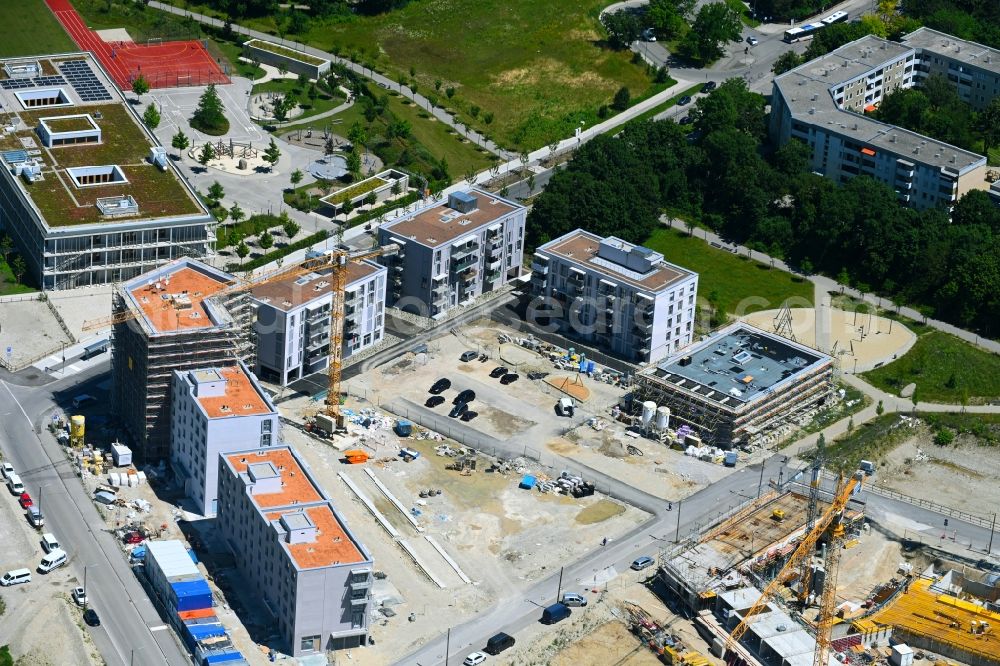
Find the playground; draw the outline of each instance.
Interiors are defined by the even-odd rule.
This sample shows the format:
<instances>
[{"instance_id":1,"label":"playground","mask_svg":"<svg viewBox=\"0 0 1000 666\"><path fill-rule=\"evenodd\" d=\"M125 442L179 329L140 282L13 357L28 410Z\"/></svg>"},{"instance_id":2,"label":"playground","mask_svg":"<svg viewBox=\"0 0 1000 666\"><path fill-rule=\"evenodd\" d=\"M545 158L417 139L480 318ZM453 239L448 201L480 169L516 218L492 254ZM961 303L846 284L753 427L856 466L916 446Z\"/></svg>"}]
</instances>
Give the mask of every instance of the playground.
<instances>
[{"instance_id":1,"label":"playground","mask_svg":"<svg viewBox=\"0 0 1000 666\"><path fill-rule=\"evenodd\" d=\"M215 156L205 166L228 173L238 175L246 175L264 172L276 173L271 169L271 165L264 160L261 151L250 141L239 141L229 138L210 142ZM188 156L196 162L204 144L193 146L188 152Z\"/></svg>"},{"instance_id":2,"label":"playground","mask_svg":"<svg viewBox=\"0 0 1000 666\"><path fill-rule=\"evenodd\" d=\"M182 86L196 86L212 84L228 84L230 79L208 52L202 42L194 40L167 42L155 41L145 44L138 44L129 40L107 42L97 33L89 29L69 0L46 0L47 5L80 49L92 52L118 86L124 90L130 89L134 80L141 74L148 82L151 88L166 88Z\"/></svg>"}]
</instances>

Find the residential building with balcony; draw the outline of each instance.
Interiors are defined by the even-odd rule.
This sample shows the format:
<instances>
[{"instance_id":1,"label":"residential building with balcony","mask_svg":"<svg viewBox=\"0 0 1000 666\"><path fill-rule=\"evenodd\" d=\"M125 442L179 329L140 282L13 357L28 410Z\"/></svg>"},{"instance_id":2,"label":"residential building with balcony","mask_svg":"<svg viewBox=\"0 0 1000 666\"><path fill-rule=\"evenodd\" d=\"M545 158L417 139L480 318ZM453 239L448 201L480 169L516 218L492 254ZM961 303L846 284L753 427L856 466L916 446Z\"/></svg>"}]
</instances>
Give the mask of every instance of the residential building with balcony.
<instances>
[{"instance_id":1,"label":"residential building with balcony","mask_svg":"<svg viewBox=\"0 0 1000 666\"><path fill-rule=\"evenodd\" d=\"M248 294L225 291L237 281L229 274L195 260L183 258L126 282L113 294L112 311L120 319L112 329L112 409L129 439L140 462L153 462L170 459L172 382L175 371L231 367L241 361L252 367L254 355L251 324L252 311Z\"/></svg>"},{"instance_id":2,"label":"residential building with balcony","mask_svg":"<svg viewBox=\"0 0 1000 666\"><path fill-rule=\"evenodd\" d=\"M383 224L379 229L379 245L398 244L399 250L395 255L379 257L379 261L388 268L387 300L390 305L425 316L441 319L450 309L470 302L478 296L497 289L521 275L526 207L481 190L471 190L449 194L447 201L434 202L398 219Z\"/></svg>"},{"instance_id":3,"label":"residential building with balcony","mask_svg":"<svg viewBox=\"0 0 1000 666\"><path fill-rule=\"evenodd\" d=\"M631 244L615 237L603 238L578 228L537 248L532 261L532 295L546 300L541 304L564 336L593 345L606 352L632 362L654 362L692 342L698 274L665 261L663 255L648 248Z\"/></svg>"},{"instance_id":4,"label":"residential building with balcony","mask_svg":"<svg viewBox=\"0 0 1000 666\"><path fill-rule=\"evenodd\" d=\"M227 367L211 367L173 372L173 398L171 404L171 430L170 461L178 479L183 481L186 495L202 516L214 516L217 511L218 470L220 455L254 447L266 448L280 444L280 417L269 396L259 385L256 378L243 363Z\"/></svg>"},{"instance_id":5,"label":"residential building with balcony","mask_svg":"<svg viewBox=\"0 0 1000 666\"><path fill-rule=\"evenodd\" d=\"M773 140L780 145L797 138L812 149L811 170L842 183L858 175L867 175L893 187L901 203L919 209L951 205L971 189L988 189L986 157L877 120L864 114L875 110L888 92L919 85L931 74L941 74L955 84L960 96L976 108L981 108L1000 92L1000 51L954 38L923 27L897 43L873 36L864 37L774 78L769 128Z\"/></svg>"},{"instance_id":6,"label":"residential building with balcony","mask_svg":"<svg viewBox=\"0 0 1000 666\"><path fill-rule=\"evenodd\" d=\"M287 645L287 653L297 657L367 645L372 609L373 557L359 540L293 449L283 446L229 453L221 457L218 496L217 529L232 550L242 583L265 602L274 619L274 627Z\"/></svg>"},{"instance_id":7,"label":"residential building with balcony","mask_svg":"<svg viewBox=\"0 0 1000 666\"><path fill-rule=\"evenodd\" d=\"M264 284L253 289L252 299L256 309L255 327L257 350L257 373L264 379L284 386L303 377L326 369L329 363L333 280L329 268ZM384 334L384 314L386 294L387 268L371 261L348 262L344 302L343 359L382 341Z\"/></svg>"}]
</instances>

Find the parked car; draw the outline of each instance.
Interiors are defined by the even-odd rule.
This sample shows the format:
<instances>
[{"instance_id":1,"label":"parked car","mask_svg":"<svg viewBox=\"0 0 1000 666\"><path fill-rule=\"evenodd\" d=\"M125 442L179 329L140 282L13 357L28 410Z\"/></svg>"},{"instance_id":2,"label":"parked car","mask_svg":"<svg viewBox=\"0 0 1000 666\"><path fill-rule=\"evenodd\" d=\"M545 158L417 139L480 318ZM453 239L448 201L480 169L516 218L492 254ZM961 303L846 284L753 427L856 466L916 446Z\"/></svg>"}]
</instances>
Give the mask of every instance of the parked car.
<instances>
[{"instance_id":1,"label":"parked car","mask_svg":"<svg viewBox=\"0 0 1000 666\"><path fill-rule=\"evenodd\" d=\"M555 603L545 608L540 619L540 623L548 625L555 624L569 617L572 613L571 609L562 603Z\"/></svg>"},{"instance_id":2,"label":"parked car","mask_svg":"<svg viewBox=\"0 0 1000 666\"><path fill-rule=\"evenodd\" d=\"M484 650L487 654L496 655L505 650L513 647L515 643L515 638L506 633L500 632L493 636L488 640Z\"/></svg>"},{"instance_id":3,"label":"parked car","mask_svg":"<svg viewBox=\"0 0 1000 666\"><path fill-rule=\"evenodd\" d=\"M123 538L124 543L129 544L139 544L143 542L145 538L142 534L136 531L132 531L125 534Z\"/></svg>"},{"instance_id":4,"label":"parked car","mask_svg":"<svg viewBox=\"0 0 1000 666\"><path fill-rule=\"evenodd\" d=\"M11 463L7 462L3 462L0 466L0 471L2 471L2 474L5 480L14 474L15 474L15 469Z\"/></svg>"},{"instance_id":5,"label":"parked car","mask_svg":"<svg viewBox=\"0 0 1000 666\"><path fill-rule=\"evenodd\" d=\"M753 36L749 36L748 38L747 36L746 42L751 46L755 46L760 42L757 38Z\"/></svg>"},{"instance_id":6,"label":"parked car","mask_svg":"<svg viewBox=\"0 0 1000 666\"><path fill-rule=\"evenodd\" d=\"M491 371L489 375L492 378L499 378L508 373L509 372L507 368L502 366L498 366Z\"/></svg>"},{"instance_id":7,"label":"parked car","mask_svg":"<svg viewBox=\"0 0 1000 666\"><path fill-rule=\"evenodd\" d=\"M467 410L461 416L462 421L468 422L472 420L478 416L478 412Z\"/></svg>"},{"instance_id":8,"label":"parked car","mask_svg":"<svg viewBox=\"0 0 1000 666\"><path fill-rule=\"evenodd\" d=\"M514 373L510 373L505 375L500 379L500 383L504 385L508 385L515 382L519 379L519 375Z\"/></svg>"},{"instance_id":9,"label":"parked car","mask_svg":"<svg viewBox=\"0 0 1000 666\"><path fill-rule=\"evenodd\" d=\"M83 587L75 587L72 591L71 595L73 600L77 605L82 606L86 605L87 601L87 596Z\"/></svg>"},{"instance_id":10,"label":"parked car","mask_svg":"<svg viewBox=\"0 0 1000 666\"><path fill-rule=\"evenodd\" d=\"M442 396L438 395L434 395L429 397L425 403L425 406L429 408L434 408L444 403L446 399Z\"/></svg>"},{"instance_id":11,"label":"parked car","mask_svg":"<svg viewBox=\"0 0 1000 666\"><path fill-rule=\"evenodd\" d=\"M466 403L471 402L475 400L476 396L474 391L470 389L465 389L458 394L453 400L453 404Z\"/></svg>"},{"instance_id":12,"label":"parked car","mask_svg":"<svg viewBox=\"0 0 1000 666\"><path fill-rule=\"evenodd\" d=\"M539 380L543 379L548 376L549 373L545 372L535 371L537 372L531 372L527 375L529 380Z\"/></svg>"},{"instance_id":13,"label":"parked car","mask_svg":"<svg viewBox=\"0 0 1000 666\"><path fill-rule=\"evenodd\" d=\"M587 599L578 593L567 592L562 595L561 603L566 606L571 607L587 607Z\"/></svg>"},{"instance_id":14,"label":"parked car","mask_svg":"<svg viewBox=\"0 0 1000 666\"><path fill-rule=\"evenodd\" d=\"M441 393L451 387L451 382L446 378L440 378L433 384L429 391L431 393L436 395Z\"/></svg>"},{"instance_id":15,"label":"parked car","mask_svg":"<svg viewBox=\"0 0 1000 666\"><path fill-rule=\"evenodd\" d=\"M87 625L93 627L97 627L101 624L99 616L96 611L92 608L88 608L83 614L83 618Z\"/></svg>"},{"instance_id":16,"label":"parked car","mask_svg":"<svg viewBox=\"0 0 1000 666\"><path fill-rule=\"evenodd\" d=\"M476 651L467 656L463 662L463 666L477 666L485 662L487 658L486 654L480 651Z\"/></svg>"},{"instance_id":17,"label":"parked car","mask_svg":"<svg viewBox=\"0 0 1000 666\"><path fill-rule=\"evenodd\" d=\"M690 96L686 95L681 97L678 101L679 106L680 105L686 105L691 103L692 99Z\"/></svg>"},{"instance_id":18,"label":"parked car","mask_svg":"<svg viewBox=\"0 0 1000 666\"><path fill-rule=\"evenodd\" d=\"M468 410L468 403L461 402L456 404L449 413L449 417L454 418L460 417L464 415Z\"/></svg>"},{"instance_id":19,"label":"parked car","mask_svg":"<svg viewBox=\"0 0 1000 666\"><path fill-rule=\"evenodd\" d=\"M22 509L27 509L33 505L33 501L29 493L23 492L20 496L18 501Z\"/></svg>"},{"instance_id":20,"label":"parked car","mask_svg":"<svg viewBox=\"0 0 1000 666\"><path fill-rule=\"evenodd\" d=\"M702 90L703 93L708 93L716 89L717 85L716 81L708 81L703 85Z\"/></svg>"},{"instance_id":21,"label":"parked car","mask_svg":"<svg viewBox=\"0 0 1000 666\"><path fill-rule=\"evenodd\" d=\"M693 121L692 117L689 115L685 115L679 120L679 124L682 125L687 125L692 123Z\"/></svg>"},{"instance_id":22,"label":"parked car","mask_svg":"<svg viewBox=\"0 0 1000 666\"><path fill-rule=\"evenodd\" d=\"M467 362L475 359L478 357L478 353L473 351L467 351L462 353L460 360L463 362Z\"/></svg>"},{"instance_id":23,"label":"parked car","mask_svg":"<svg viewBox=\"0 0 1000 666\"><path fill-rule=\"evenodd\" d=\"M652 557L647 556L643 556L634 560L631 565L631 569L638 571L642 570L651 566L655 563Z\"/></svg>"}]
</instances>

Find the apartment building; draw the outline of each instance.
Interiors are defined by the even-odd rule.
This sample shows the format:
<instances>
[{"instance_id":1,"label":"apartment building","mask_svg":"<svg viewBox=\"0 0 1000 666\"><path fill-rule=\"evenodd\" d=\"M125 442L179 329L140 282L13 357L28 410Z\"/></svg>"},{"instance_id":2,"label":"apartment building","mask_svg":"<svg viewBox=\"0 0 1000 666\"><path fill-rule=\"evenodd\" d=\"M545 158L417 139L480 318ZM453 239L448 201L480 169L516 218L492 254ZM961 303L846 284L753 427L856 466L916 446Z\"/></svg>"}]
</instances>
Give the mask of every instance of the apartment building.
<instances>
[{"instance_id":1,"label":"apartment building","mask_svg":"<svg viewBox=\"0 0 1000 666\"><path fill-rule=\"evenodd\" d=\"M257 372L264 379L285 385L313 373L325 370L329 365L333 279L330 270L318 270L308 274L275 281L259 286L252 291L252 299L256 308ZM348 262L344 304L344 322L343 355L345 359L383 340L387 268L373 262Z\"/></svg>"},{"instance_id":2,"label":"apartment building","mask_svg":"<svg viewBox=\"0 0 1000 666\"><path fill-rule=\"evenodd\" d=\"M631 362L653 362L692 342L698 274L665 261L663 255L648 248L631 244L615 237L602 238L579 228L537 248L532 261L532 294L548 301L540 304L558 325L561 334L596 346L602 350Z\"/></svg>"},{"instance_id":3,"label":"apartment building","mask_svg":"<svg viewBox=\"0 0 1000 666\"><path fill-rule=\"evenodd\" d=\"M863 114L874 111L885 95L895 89L916 86L932 74L940 73L956 84L961 96L974 106L985 106L1000 89L1000 52L921 27L898 43L868 35L774 78L769 129L773 140L782 145L794 137L812 148L811 170L842 183L858 175L868 175L893 187L902 203L917 208L950 206L971 189L988 189L986 157L877 120Z\"/></svg>"},{"instance_id":4,"label":"apartment building","mask_svg":"<svg viewBox=\"0 0 1000 666\"><path fill-rule=\"evenodd\" d=\"M401 248L396 254L378 259L389 270L387 298L389 305L430 317L441 318L452 308L468 303L480 295L499 288L521 274L526 207L481 190L471 190L449 194L447 201L434 202L398 219L384 223L379 229L379 245L396 244Z\"/></svg>"},{"instance_id":5,"label":"apartment building","mask_svg":"<svg viewBox=\"0 0 1000 666\"><path fill-rule=\"evenodd\" d=\"M267 448L280 443L280 417L269 396L259 385L255 377L242 362L232 366L173 371L173 397L171 403L171 427L170 462L178 478L183 480L186 494L202 516L214 516L217 512L218 467L220 455L253 447Z\"/></svg>"},{"instance_id":6,"label":"apartment building","mask_svg":"<svg viewBox=\"0 0 1000 666\"><path fill-rule=\"evenodd\" d=\"M193 259L182 258L122 284L113 295L113 312L119 319L112 329L112 409L132 443L133 451L141 462L155 462L169 458L173 372L177 371L235 366L239 360L252 366L254 355L251 334L249 296L244 293L223 293L235 281L231 275Z\"/></svg>"},{"instance_id":7,"label":"apartment building","mask_svg":"<svg viewBox=\"0 0 1000 666\"><path fill-rule=\"evenodd\" d=\"M78 52L2 61L3 77L0 92L0 228L11 237L27 268L26 277L45 291L126 281L181 256L203 257L214 255L215 221L190 185L183 179L158 142L98 62L89 53Z\"/></svg>"},{"instance_id":8,"label":"apartment building","mask_svg":"<svg viewBox=\"0 0 1000 666\"><path fill-rule=\"evenodd\" d=\"M293 449L285 446L228 453L221 458L218 497L218 528L231 549L245 584L263 599L273 615L277 631L287 643L289 653L296 657L367 645L369 631L373 561L365 546L357 539Z\"/></svg>"}]
</instances>

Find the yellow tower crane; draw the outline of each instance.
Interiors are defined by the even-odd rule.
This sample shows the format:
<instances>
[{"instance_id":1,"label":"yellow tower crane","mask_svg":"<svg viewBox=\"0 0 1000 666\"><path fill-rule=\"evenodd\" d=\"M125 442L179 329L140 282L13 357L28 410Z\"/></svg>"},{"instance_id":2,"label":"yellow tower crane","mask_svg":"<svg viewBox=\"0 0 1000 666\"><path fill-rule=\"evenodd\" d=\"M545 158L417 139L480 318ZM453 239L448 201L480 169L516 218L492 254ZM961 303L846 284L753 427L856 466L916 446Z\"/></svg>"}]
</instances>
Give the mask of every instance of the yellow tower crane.
<instances>
[{"instance_id":1,"label":"yellow tower crane","mask_svg":"<svg viewBox=\"0 0 1000 666\"><path fill-rule=\"evenodd\" d=\"M777 593L790 573L798 569L808 566L808 560L814 552L818 541L827 530L842 514L851 496L863 477L863 472L857 471L845 483L843 477L839 479L832 503L817 519L811 530L807 533L779 572L765 588L758 599L744 615L741 621L727 637L726 652L732 651L756 617ZM816 651L814 657L814 666L825 666L830 644L830 631L832 627L836 580L836 570L828 567L838 564L839 552L834 555L831 562L831 553L840 548L836 538L827 551L827 570L817 627Z\"/></svg>"}]
</instances>

